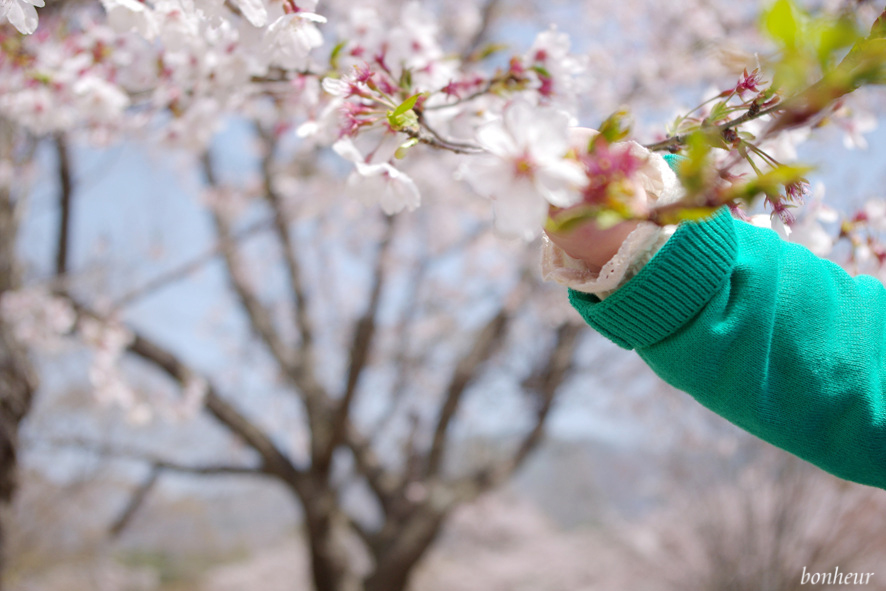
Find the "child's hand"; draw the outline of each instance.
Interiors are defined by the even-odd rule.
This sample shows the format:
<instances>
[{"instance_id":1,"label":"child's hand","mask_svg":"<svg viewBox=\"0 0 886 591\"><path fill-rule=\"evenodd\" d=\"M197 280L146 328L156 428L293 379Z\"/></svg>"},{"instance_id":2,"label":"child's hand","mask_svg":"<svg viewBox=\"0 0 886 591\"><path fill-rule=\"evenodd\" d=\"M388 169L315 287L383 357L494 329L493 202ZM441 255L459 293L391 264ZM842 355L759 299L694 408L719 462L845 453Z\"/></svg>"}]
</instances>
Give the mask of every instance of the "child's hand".
<instances>
[{"instance_id":1,"label":"child's hand","mask_svg":"<svg viewBox=\"0 0 886 591\"><path fill-rule=\"evenodd\" d=\"M570 256L583 261L591 272L596 273L617 253L621 245L627 237L640 223L636 221L626 221L604 230L598 228L595 222L589 221L566 232L546 232L552 242L558 246ZM585 150L593 137L597 135L597 131L587 128L574 128L571 132L571 142L576 149ZM636 200L645 203L647 199L645 190L637 184L636 189Z\"/></svg>"},{"instance_id":2,"label":"child's hand","mask_svg":"<svg viewBox=\"0 0 886 591\"><path fill-rule=\"evenodd\" d=\"M589 221L567 232L546 232L551 240L571 257L582 260L591 272L598 273L605 264L615 255L626 238L637 226L640 222L634 221L623 222L604 230L599 229L594 221Z\"/></svg>"}]
</instances>

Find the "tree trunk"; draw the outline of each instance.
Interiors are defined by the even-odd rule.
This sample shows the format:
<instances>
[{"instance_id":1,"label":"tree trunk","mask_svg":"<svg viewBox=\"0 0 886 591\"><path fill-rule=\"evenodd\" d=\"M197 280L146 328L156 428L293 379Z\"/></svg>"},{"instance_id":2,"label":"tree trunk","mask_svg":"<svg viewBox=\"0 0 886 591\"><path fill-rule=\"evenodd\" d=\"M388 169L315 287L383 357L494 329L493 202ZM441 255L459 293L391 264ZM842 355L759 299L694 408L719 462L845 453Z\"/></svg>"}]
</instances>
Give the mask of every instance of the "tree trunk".
<instances>
[{"instance_id":1,"label":"tree trunk","mask_svg":"<svg viewBox=\"0 0 886 591\"><path fill-rule=\"evenodd\" d=\"M16 487L16 462L18 446L18 427L30 409L37 382L36 373L24 347L16 339L9 324L0 315L0 508L10 504ZM4 293L18 287L19 281L16 269L15 248L17 225L9 193L0 189L0 300ZM2 575L3 558L6 551L3 524L0 520L0 575ZM0 589L2 589L2 576L0 576Z\"/></svg>"},{"instance_id":2,"label":"tree trunk","mask_svg":"<svg viewBox=\"0 0 886 591\"><path fill-rule=\"evenodd\" d=\"M389 547L376 557L376 568L364 581L364 591L405 591L415 568L439 533L447 514L429 510L425 510L413 515L402 527L397 529L397 537Z\"/></svg>"},{"instance_id":3,"label":"tree trunk","mask_svg":"<svg viewBox=\"0 0 886 591\"><path fill-rule=\"evenodd\" d=\"M322 485L323 478L318 478L311 491L301 491L310 498L300 498L301 504L305 511L305 525L311 560L311 572L315 591L356 591L359 587L358 582L352 571L347 550L342 541L339 529L342 524L337 523L338 507L334 491Z\"/></svg>"},{"instance_id":4,"label":"tree trunk","mask_svg":"<svg viewBox=\"0 0 886 591\"><path fill-rule=\"evenodd\" d=\"M23 349L16 343L5 323L0 319L0 505L9 505L16 487L16 463L18 444L18 426L29 410L36 385L36 379L33 368ZM3 560L6 551L3 524L0 520L0 574L2 574ZM2 589L2 578L0 578L0 589Z\"/></svg>"}]
</instances>

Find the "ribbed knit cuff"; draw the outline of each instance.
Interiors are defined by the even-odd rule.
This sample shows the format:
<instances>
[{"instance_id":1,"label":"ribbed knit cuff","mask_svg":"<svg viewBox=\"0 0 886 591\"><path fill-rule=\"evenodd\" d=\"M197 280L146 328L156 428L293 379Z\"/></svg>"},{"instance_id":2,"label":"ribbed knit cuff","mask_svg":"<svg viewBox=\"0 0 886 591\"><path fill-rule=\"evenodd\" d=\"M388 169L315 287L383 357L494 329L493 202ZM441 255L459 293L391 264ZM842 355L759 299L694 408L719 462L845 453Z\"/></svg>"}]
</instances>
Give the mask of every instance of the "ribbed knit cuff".
<instances>
[{"instance_id":1,"label":"ribbed knit cuff","mask_svg":"<svg viewBox=\"0 0 886 591\"><path fill-rule=\"evenodd\" d=\"M680 225L672 237L638 274L613 294L602 301L594 295L569 290L569 301L593 328L623 348L638 349L657 343L677 330L696 315L728 278L736 260L737 242L731 214L726 207L704 222L686 222Z\"/></svg>"}]
</instances>

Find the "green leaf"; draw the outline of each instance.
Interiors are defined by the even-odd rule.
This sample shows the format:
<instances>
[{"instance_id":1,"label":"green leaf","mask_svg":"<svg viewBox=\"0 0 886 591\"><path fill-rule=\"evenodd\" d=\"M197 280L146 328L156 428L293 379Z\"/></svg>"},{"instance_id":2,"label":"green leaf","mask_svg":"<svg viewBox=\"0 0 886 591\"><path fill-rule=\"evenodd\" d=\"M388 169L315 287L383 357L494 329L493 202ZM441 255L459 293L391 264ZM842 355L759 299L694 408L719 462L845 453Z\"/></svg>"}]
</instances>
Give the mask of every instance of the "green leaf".
<instances>
[{"instance_id":1,"label":"green leaf","mask_svg":"<svg viewBox=\"0 0 886 591\"><path fill-rule=\"evenodd\" d=\"M338 65L337 64L338 58L342 51L348 43L346 41L342 41L336 44L331 53L329 59L330 65L333 70L337 69Z\"/></svg>"},{"instance_id":2,"label":"green leaf","mask_svg":"<svg viewBox=\"0 0 886 591\"><path fill-rule=\"evenodd\" d=\"M484 46L478 53L475 60L483 60L489 57L494 54L507 49L509 45L502 43L491 43Z\"/></svg>"},{"instance_id":3,"label":"green leaf","mask_svg":"<svg viewBox=\"0 0 886 591\"><path fill-rule=\"evenodd\" d=\"M801 24L797 8L791 0L776 0L763 14L763 28L771 38L783 46L788 48L796 46L798 37L801 29Z\"/></svg>"},{"instance_id":4,"label":"green leaf","mask_svg":"<svg viewBox=\"0 0 886 591\"><path fill-rule=\"evenodd\" d=\"M414 94L405 100L393 111L392 115L395 117L400 116L411 110L415 105L420 95L421 94Z\"/></svg>"},{"instance_id":5,"label":"green leaf","mask_svg":"<svg viewBox=\"0 0 886 591\"><path fill-rule=\"evenodd\" d=\"M707 118L710 121L715 122L725 118L729 112L729 107L725 101L720 101L715 104Z\"/></svg>"},{"instance_id":6,"label":"green leaf","mask_svg":"<svg viewBox=\"0 0 886 591\"><path fill-rule=\"evenodd\" d=\"M819 63L822 69L826 70L830 67L835 53L852 46L863 37L853 22L846 18L834 20L824 18L816 20L813 27L815 34L811 35Z\"/></svg>"},{"instance_id":7,"label":"green leaf","mask_svg":"<svg viewBox=\"0 0 886 591\"><path fill-rule=\"evenodd\" d=\"M856 45L838 69L843 69L844 64L848 74L848 82L854 89L865 84L886 84L886 39L882 38L864 39Z\"/></svg>"},{"instance_id":8,"label":"green leaf","mask_svg":"<svg viewBox=\"0 0 886 591\"><path fill-rule=\"evenodd\" d=\"M709 155L714 146L720 146L724 142L717 128L697 130L688 136L686 143L687 149L685 154L686 158L680 162L677 168L678 177L686 190L688 197L702 195L709 189L713 182L711 178L712 169L709 163Z\"/></svg>"},{"instance_id":9,"label":"green leaf","mask_svg":"<svg viewBox=\"0 0 886 591\"><path fill-rule=\"evenodd\" d=\"M592 144L598 141L604 141L611 144L626 139L630 134L631 129L628 110L623 108L612 114L604 121L600 125L598 129L599 134L592 139Z\"/></svg>"},{"instance_id":10,"label":"green leaf","mask_svg":"<svg viewBox=\"0 0 886 591\"><path fill-rule=\"evenodd\" d=\"M392 128L396 130L417 125L418 121L417 116L412 110L422 93L418 93L411 96L404 101L393 111L388 111L387 116L388 121Z\"/></svg>"}]
</instances>

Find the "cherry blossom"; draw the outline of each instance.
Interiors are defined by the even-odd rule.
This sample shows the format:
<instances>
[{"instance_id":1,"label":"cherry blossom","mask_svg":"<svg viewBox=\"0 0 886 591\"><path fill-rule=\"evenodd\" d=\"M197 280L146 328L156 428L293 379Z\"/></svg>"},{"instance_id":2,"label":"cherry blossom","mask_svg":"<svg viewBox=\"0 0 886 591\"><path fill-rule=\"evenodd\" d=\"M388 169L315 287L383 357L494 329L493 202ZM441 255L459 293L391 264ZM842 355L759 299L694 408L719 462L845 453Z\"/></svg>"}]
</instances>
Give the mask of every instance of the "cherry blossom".
<instances>
[{"instance_id":1,"label":"cherry blossom","mask_svg":"<svg viewBox=\"0 0 886 591\"><path fill-rule=\"evenodd\" d=\"M309 12L299 12L281 15L268 28L264 39L265 49L271 64L283 67L301 67L311 50L322 45L324 39L314 23L326 23L325 17Z\"/></svg>"},{"instance_id":2,"label":"cherry blossom","mask_svg":"<svg viewBox=\"0 0 886 591\"><path fill-rule=\"evenodd\" d=\"M530 238L538 234L547 214L549 205L569 207L581 199L580 191L588 181L579 162L563 158L569 150L569 116L562 111L550 108L533 108L527 101L513 101L504 111L503 117L480 128L477 133L477 141L489 152L489 156L479 157L468 164L466 178L476 191L492 199L495 213L496 226L503 234Z\"/></svg>"},{"instance_id":3,"label":"cherry blossom","mask_svg":"<svg viewBox=\"0 0 886 591\"><path fill-rule=\"evenodd\" d=\"M332 148L341 156L355 164L356 170L351 176L348 181L351 186L358 186L360 194L366 202L377 201L385 213L394 214L404 210L413 210L420 204L420 193L414 181L407 175L386 162L374 164L368 164L349 138L341 138Z\"/></svg>"},{"instance_id":4,"label":"cherry blossom","mask_svg":"<svg viewBox=\"0 0 886 591\"><path fill-rule=\"evenodd\" d=\"M833 226L839 219L839 214L835 209L824 203L825 187L819 182L812 191L812 196L804 210L803 215L791 226L790 241L804 245L815 254L819 256L828 256L834 248L835 239L832 232L828 230L827 225Z\"/></svg>"},{"instance_id":5,"label":"cherry blossom","mask_svg":"<svg viewBox=\"0 0 886 591\"><path fill-rule=\"evenodd\" d=\"M45 3L44 0L0 0L0 19L7 19L21 34L31 34L37 29L38 21L38 16L35 7L44 7Z\"/></svg>"},{"instance_id":6,"label":"cherry blossom","mask_svg":"<svg viewBox=\"0 0 886 591\"><path fill-rule=\"evenodd\" d=\"M108 23L117 33L135 32L144 38L150 40L154 39L159 34L159 26L153 11L149 6L137 0L101 0L107 14Z\"/></svg>"},{"instance_id":7,"label":"cherry blossom","mask_svg":"<svg viewBox=\"0 0 886 591\"><path fill-rule=\"evenodd\" d=\"M547 104L553 104L573 111L577 106L578 94L586 89L591 82L588 73L587 60L574 55L570 52L571 41L569 35L558 31L555 27L539 34L523 59L525 64L529 65L538 82L537 91L542 101Z\"/></svg>"}]
</instances>

